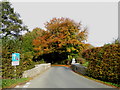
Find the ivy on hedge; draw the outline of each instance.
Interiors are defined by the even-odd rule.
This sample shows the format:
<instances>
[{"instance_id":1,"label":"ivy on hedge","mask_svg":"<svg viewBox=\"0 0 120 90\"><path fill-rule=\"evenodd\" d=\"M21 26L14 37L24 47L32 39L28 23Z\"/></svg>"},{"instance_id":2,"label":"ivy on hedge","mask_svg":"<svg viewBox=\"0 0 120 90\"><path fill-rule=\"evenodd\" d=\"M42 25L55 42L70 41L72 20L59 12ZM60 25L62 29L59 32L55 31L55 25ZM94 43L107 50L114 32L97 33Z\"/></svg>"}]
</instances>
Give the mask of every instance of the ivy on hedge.
<instances>
[{"instance_id":1,"label":"ivy on hedge","mask_svg":"<svg viewBox=\"0 0 120 90\"><path fill-rule=\"evenodd\" d=\"M115 83L120 84L120 49L119 51L120 44L113 44L111 45L105 45L102 47L98 47L90 49L87 50L82 53L82 55L85 59L89 61L89 63L87 71L88 73L87 72L88 76L89 76L105 81L107 81Z\"/></svg>"}]
</instances>

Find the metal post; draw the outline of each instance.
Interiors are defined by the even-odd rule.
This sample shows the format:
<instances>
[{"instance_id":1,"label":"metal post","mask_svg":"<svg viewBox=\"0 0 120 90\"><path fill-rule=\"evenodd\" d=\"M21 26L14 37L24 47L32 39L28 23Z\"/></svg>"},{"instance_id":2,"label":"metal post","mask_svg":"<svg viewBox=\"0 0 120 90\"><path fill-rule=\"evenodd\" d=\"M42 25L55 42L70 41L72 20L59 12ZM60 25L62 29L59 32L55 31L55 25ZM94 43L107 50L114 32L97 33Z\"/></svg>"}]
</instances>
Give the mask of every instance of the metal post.
<instances>
[{"instance_id":1,"label":"metal post","mask_svg":"<svg viewBox=\"0 0 120 90\"><path fill-rule=\"evenodd\" d=\"M17 78L16 73L16 65L14 66L15 68L14 70L15 74L15 80Z\"/></svg>"}]
</instances>

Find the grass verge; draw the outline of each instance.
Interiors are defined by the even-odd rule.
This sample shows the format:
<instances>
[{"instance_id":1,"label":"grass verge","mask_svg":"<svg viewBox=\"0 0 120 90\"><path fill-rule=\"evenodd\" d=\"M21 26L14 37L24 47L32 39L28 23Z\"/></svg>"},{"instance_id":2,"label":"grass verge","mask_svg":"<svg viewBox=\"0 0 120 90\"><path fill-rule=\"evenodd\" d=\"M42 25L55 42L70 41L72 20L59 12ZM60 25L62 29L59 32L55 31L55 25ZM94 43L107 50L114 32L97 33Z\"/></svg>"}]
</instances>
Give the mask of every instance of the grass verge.
<instances>
[{"instance_id":1,"label":"grass verge","mask_svg":"<svg viewBox=\"0 0 120 90\"><path fill-rule=\"evenodd\" d=\"M24 83L30 80L30 78L19 78L17 79L2 79L2 86L1 84L0 88L12 88L17 85L20 84Z\"/></svg>"},{"instance_id":2,"label":"grass verge","mask_svg":"<svg viewBox=\"0 0 120 90\"><path fill-rule=\"evenodd\" d=\"M120 84L116 84L111 82L102 81L97 79L95 79L91 77L88 77L91 79L104 84L117 88L120 88Z\"/></svg>"}]
</instances>

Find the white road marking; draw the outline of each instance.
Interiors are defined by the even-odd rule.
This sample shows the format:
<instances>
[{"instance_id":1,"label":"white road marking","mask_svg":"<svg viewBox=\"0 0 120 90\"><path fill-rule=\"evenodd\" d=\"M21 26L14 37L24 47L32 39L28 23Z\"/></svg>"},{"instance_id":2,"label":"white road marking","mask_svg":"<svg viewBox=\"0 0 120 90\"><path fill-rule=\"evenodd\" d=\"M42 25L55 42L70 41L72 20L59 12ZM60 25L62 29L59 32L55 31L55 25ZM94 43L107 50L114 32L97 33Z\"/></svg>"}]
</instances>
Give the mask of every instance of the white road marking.
<instances>
[{"instance_id":1,"label":"white road marking","mask_svg":"<svg viewBox=\"0 0 120 90\"><path fill-rule=\"evenodd\" d=\"M25 83L28 84L30 84L30 82Z\"/></svg>"},{"instance_id":2,"label":"white road marking","mask_svg":"<svg viewBox=\"0 0 120 90\"><path fill-rule=\"evenodd\" d=\"M14 88L18 88L19 86L18 85Z\"/></svg>"},{"instance_id":3,"label":"white road marking","mask_svg":"<svg viewBox=\"0 0 120 90\"><path fill-rule=\"evenodd\" d=\"M24 88L29 86L30 85L25 85L23 86Z\"/></svg>"},{"instance_id":4,"label":"white road marking","mask_svg":"<svg viewBox=\"0 0 120 90\"><path fill-rule=\"evenodd\" d=\"M23 87L25 88L29 86L30 84L30 82L27 82Z\"/></svg>"}]
</instances>

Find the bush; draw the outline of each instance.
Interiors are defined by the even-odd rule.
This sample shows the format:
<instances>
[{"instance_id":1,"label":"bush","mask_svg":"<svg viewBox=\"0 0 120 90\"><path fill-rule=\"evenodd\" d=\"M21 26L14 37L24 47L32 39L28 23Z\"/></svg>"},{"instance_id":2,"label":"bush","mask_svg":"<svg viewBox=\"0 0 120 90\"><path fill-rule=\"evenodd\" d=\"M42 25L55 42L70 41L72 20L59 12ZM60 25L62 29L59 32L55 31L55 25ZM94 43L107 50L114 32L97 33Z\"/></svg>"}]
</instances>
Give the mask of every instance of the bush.
<instances>
[{"instance_id":1,"label":"bush","mask_svg":"<svg viewBox=\"0 0 120 90\"><path fill-rule=\"evenodd\" d=\"M33 57L33 56L31 52L25 52L21 54L21 62L20 60L21 63L20 64L24 70L26 70L31 69L35 67L35 61L34 63L32 59Z\"/></svg>"},{"instance_id":2,"label":"bush","mask_svg":"<svg viewBox=\"0 0 120 90\"><path fill-rule=\"evenodd\" d=\"M106 45L102 47L100 47L89 49L83 52L82 55L85 59L89 61L88 69L87 71L89 76L102 80L111 82L115 83L120 84L120 72L119 74L120 69L119 64L120 66L120 53L119 46L120 44L114 44L110 45Z\"/></svg>"},{"instance_id":3,"label":"bush","mask_svg":"<svg viewBox=\"0 0 120 90\"><path fill-rule=\"evenodd\" d=\"M87 61L83 58L79 57L77 59L76 57L76 62L82 64L83 64Z\"/></svg>"},{"instance_id":4,"label":"bush","mask_svg":"<svg viewBox=\"0 0 120 90\"><path fill-rule=\"evenodd\" d=\"M34 67L34 62L32 60L33 56L31 52L23 52L21 42L22 44L22 42L16 39L12 39L12 40L8 38L4 38L6 39L3 39L2 46L2 55L1 53L2 59L2 77L5 78L21 78L22 76L23 71L24 71L28 69L30 69ZM16 66L16 72L14 71L15 69L15 67L11 65L12 61L12 53L15 53L16 52L20 53L20 65Z\"/></svg>"},{"instance_id":5,"label":"bush","mask_svg":"<svg viewBox=\"0 0 120 90\"><path fill-rule=\"evenodd\" d=\"M16 70L14 66L12 66L11 62L12 64L11 55L12 57L12 52L8 53L9 52L4 53L7 54L3 56L2 59L2 77L5 78L21 78L22 76L23 71L30 69L34 67L34 63L31 58L30 55L29 58L28 58L26 54L25 56L22 54L20 54L20 58L21 56L20 61L20 63L17 67L16 65ZM27 52L28 56L29 54Z\"/></svg>"}]
</instances>

